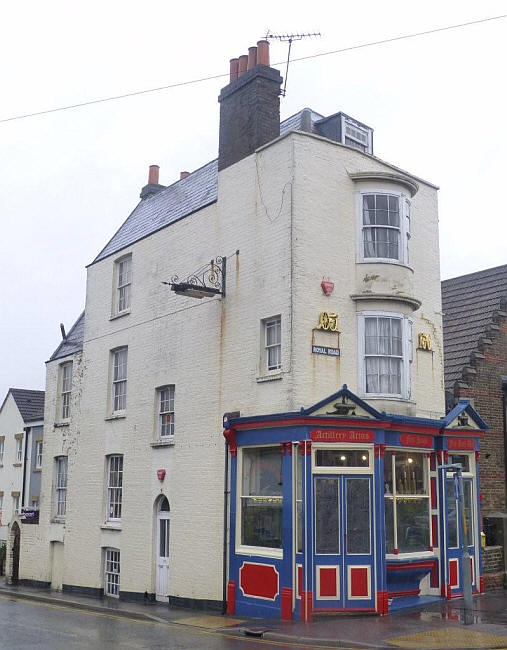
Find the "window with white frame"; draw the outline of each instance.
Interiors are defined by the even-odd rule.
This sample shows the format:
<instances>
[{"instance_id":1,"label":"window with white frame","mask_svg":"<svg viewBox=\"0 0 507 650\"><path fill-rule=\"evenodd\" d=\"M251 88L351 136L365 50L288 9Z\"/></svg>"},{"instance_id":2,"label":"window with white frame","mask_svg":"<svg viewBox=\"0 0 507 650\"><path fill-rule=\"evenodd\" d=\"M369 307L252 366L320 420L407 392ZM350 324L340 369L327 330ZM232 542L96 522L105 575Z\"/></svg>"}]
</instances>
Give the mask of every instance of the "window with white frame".
<instances>
[{"instance_id":1,"label":"window with white frame","mask_svg":"<svg viewBox=\"0 0 507 650\"><path fill-rule=\"evenodd\" d=\"M372 153L372 130L369 128L365 128L355 121L343 115L342 118L342 142L347 145L366 153Z\"/></svg>"},{"instance_id":2,"label":"window with white frame","mask_svg":"<svg viewBox=\"0 0 507 650\"><path fill-rule=\"evenodd\" d=\"M73 362L68 362L61 365L60 370L61 370L60 391L60 415L62 420L68 420L70 417L71 395L72 387L72 380Z\"/></svg>"},{"instance_id":3,"label":"window with white frame","mask_svg":"<svg viewBox=\"0 0 507 650\"><path fill-rule=\"evenodd\" d=\"M4 496L3 492L0 492L0 519L1 519L3 511L3 500Z\"/></svg>"},{"instance_id":4,"label":"window with white frame","mask_svg":"<svg viewBox=\"0 0 507 650\"><path fill-rule=\"evenodd\" d=\"M131 302L132 256L130 255L115 262L116 294L116 313L119 314L129 310Z\"/></svg>"},{"instance_id":5,"label":"window with white frame","mask_svg":"<svg viewBox=\"0 0 507 650\"><path fill-rule=\"evenodd\" d=\"M21 435L19 435L16 439L15 463L22 463L23 457L23 439Z\"/></svg>"},{"instance_id":6,"label":"window with white frame","mask_svg":"<svg viewBox=\"0 0 507 650\"><path fill-rule=\"evenodd\" d=\"M386 553L411 553L428 551L430 546L430 499L428 486L429 482L429 460L426 453L396 451L385 455L384 468Z\"/></svg>"},{"instance_id":7,"label":"window with white frame","mask_svg":"<svg viewBox=\"0 0 507 650\"><path fill-rule=\"evenodd\" d=\"M15 515L19 515L20 513L20 498L19 494L17 494L12 496L13 502L13 514Z\"/></svg>"},{"instance_id":8,"label":"window with white frame","mask_svg":"<svg viewBox=\"0 0 507 650\"><path fill-rule=\"evenodd\" d=\"M360 244L360 258L366 261L387 260L409 264L410 217L410 201L402 193L379 191L367 191L359 193L360 201L360 221L361 225Z\"/></svg>"},{"instance_id":9,"label":"window with white frame","mask_svg":"<svg viewBox=\"0 0 507 650\"><path fill-rule=\"evenodd\" d=\"M35 444L35 469L41 469L42 467L43 449L43 442L41 441L36 441Z\"/></svg>"},{"instance_id":10,"label":"window with white frame","mask_svg":"<svg viewBox=\"0 0 507 650\"><path fill-rule=\"evenodd\" d=\"M107 517L109 521L120 521L122 516L122 499L123 465L123 455L112 455L108 457L108 471L107 494Z\"/></svg>"},{"instance_id":11,"label":"window with white frame","mask_svg":"<svg viewBox=\"0 0 507 650\"><path fill-rule=\"evenodd\" d=\"M107 548L105 550L104 565L104 590L106 596L119 597L120 583L120 553L119 549Z\"/></svg>"},{"instance_id":12,"label":"window with white frame","mask_svg":"<svg viewBox=\"0 0 507 650\"><path fill-rule=\"evenodd\" d=\"M166 440L174 435L175 415L174 410L175 388L174 384L158 388L158 434L160 439Z\"/></svg>"},{"instance_id":13,"label":"window with white frame","mask_svg":"<svg viewBox=\"0 0 507 650\"><path fill-rule=\"evenodd\" d=\"M412 321L402 314L363 312L359 316L358 326L360 361L360 385L364 394L372 396L388 396L406 398L410 397L410 362L412 358Z\"/></svg>"},{"instance_id":14,"label":"window with white frame","mask_svg":"<svg viewBox=\"0 0 507 650\"><path fill-rule=\"evenodd\" d=\"M263 320L264 338L264 357L265 371L270 372L281 369L281 316L277 316Z\"/></svg>"},{"instance_id":15,"label":"window with white frame","mask_svg":"<svg viewBox=\"0 0 507 650\"><path fill-rule=\"evenodd\" d=\"M37 498L32 498L31 503L31 507L34 509L38 510L39 508L39 499Z\"/></svg>"},{"instance_id":16,"label":"window with white frame","mask_svg":"<svg viewBox=\"0 0 507 650\"><path fill-rule=\"evenodd\" d=\"M4 455L5 444L5 440L4 437L1 437L0 440L0 465L3 465Z\"/></svg>"},{"instance_id":17,"label":"window with white frame","mask_svg":"<svg viewBox=\"0 0 507 650\"><path fill-rule=\"evenodd\" d=\"M67 456L60 456L55 459L56 463L55 494L55 516L59 518L65 517L66 513L67 482L68 462Z\"/></svg>"},{"instance_id":18,"label":"window with white frame","mask_svg":"<svg viewBox=\"0 0 507 650\"><path fill-rule=\"evenodd\" d=\"M241 457L240 498L240 515L241 545L277 549L282 549L282 455L278 446L268 447L242 448Z\"/></svg>"},{"instance_id":19,"label":"window with white frame","mask_svg":"<svg viewBox=\"0 0 507 650\"><path fill-rule=\"evenodd\" d=\"M125 347L112 351L112 404L113 412L123 411L126 409L127 399L127 355L128 349Z\"/></svg>"}]
</instances>

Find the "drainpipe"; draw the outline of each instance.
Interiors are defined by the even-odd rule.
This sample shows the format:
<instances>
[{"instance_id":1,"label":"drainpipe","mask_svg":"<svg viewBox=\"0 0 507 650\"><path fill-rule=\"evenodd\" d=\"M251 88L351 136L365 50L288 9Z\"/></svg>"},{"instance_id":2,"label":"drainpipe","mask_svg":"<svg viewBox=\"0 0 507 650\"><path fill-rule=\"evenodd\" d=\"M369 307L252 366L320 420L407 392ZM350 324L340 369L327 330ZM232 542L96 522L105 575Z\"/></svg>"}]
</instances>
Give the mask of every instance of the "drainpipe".
<instances>
[{"instance_id":1,"label":"drainpipe","mask_svg":"<svg viewBox=\"0 0 507 650\"><path fill-rule=\"evenodd\" d=\"M24 459L23 462L23 471L22 488L21 499L20 512L25 505L25 495L26 471L28 451L28 444L29 432L31 429L31 427L24 427L25 437Z\"/></svg>"},{"instance_id":2,"label":"drainpipe","mask_svg":"<svg viewBox=\"0 0 507 650\"><path fill-rule=\"evenodd\" d=\"M227 608L227 534L228 530L227 521L228 505L229 491L228 487L229 483L229 446L226 439L224 447L224 496L223 530L223 595L222 614L225 615Z\"/></svg>"}]
</instances>

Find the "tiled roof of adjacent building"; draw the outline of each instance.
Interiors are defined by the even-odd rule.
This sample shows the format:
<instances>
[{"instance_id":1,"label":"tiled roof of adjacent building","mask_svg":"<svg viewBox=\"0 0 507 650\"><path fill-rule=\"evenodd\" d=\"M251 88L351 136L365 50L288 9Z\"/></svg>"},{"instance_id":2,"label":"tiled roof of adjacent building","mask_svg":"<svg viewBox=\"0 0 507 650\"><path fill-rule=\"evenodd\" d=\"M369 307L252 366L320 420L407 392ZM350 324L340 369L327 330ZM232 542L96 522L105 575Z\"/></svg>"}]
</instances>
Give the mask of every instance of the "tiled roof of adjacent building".
<instances>
[{"instance_id":1,"label":"tiled roof of adjacent building","mask_svg":"<svg viewBox=\"0 0 507 650\"><path fill-rule=\"evenodd\" d=\"M9 388L9 393L12 394L14 400L25 423L32 421L44 419L44 401L45 391Z\"/></svg>"},{"instance_id":2,"label":"tiled roof of adjacent building","mask_svg":"<svg viewBox=\"0 0 507 650\"><path fill-rule=\"evenodd\" d=\"M470 366L470 354L477 350L481 338L488 338L488 331L495 319L496 312L507 309L507 265L489 269L442 281L443 328L444 340L444 369L446 390L452 390L455 380L462 380L464 368Z\"/></svg>"},{"instance_id":3,"label":"tiled roof of adjacent building","mask_svg":"<svg viewBox=\"0 0 507 650\"><path fill-rule=\"evenodd\" d=\"M145 199L140 202L93 262L97 262L113 254L155 232L217 201L218 181L218 160L215 159L161 191ZM280 123L280 134L284 135L292 130L303 130L303 113L310 112L313 132L313 123L320 120L323 116L309 109L304 109Z\"/></svg>"},{"instance_id":4,"label":"tiled roof of adjacent building","mask_svg":"<svg viewBox=\"0 0 507 650\"><path fill-rule=\"evenodd\" d=\"M67 334L66 338L62 341L50 358L50 362L56 359L62 358L80 351L83 349L84 327L84 319L85 313L83 312L79 317Z\"/></svg>"}]
</instances>

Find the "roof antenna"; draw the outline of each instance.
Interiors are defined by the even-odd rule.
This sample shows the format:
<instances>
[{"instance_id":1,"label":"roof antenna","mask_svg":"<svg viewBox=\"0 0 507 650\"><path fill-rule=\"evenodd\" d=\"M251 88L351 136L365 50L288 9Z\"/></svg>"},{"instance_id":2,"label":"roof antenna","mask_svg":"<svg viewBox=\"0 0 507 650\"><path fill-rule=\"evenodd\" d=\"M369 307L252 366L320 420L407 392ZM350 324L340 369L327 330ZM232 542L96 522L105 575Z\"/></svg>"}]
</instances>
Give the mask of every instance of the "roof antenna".
<instances>
[{"instance_id":1,"label":"roof antenna","mask_svg":"<svg viewBox=\"0 0 507 650\"><path fill-rule=\"evenodd\" d=\"M266 34L265 40L278 40L281 42L288 42L289 46L286 66L286 70L283 89L282 89L281 93L282 97L286 95L286 89L288 73L290 58L291 48L293 41L298 41L308 37L320 37L322 33L303 33L281 34L273 34L268 30Z\"/></svg>"}]
</instances>

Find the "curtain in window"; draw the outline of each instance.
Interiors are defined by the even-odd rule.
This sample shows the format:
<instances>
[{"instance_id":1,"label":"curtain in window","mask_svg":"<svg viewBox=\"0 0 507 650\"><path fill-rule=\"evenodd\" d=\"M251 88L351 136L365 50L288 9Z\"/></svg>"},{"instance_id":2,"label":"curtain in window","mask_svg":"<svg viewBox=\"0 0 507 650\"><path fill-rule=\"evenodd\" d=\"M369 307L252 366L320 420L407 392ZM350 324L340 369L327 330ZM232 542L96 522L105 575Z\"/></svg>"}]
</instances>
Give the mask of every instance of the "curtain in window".
<instances>
[{"instance_id":1,"label":"curtain in window","mask_svg":"<svg viewBox=\"0 0 507 650\"><path fill-rule=\"evenodd\" d=\"M402 323L401 319L374 317L365 319L365 355L366 393L401 394L402 344Z\"/></svg>"}]
</instances>

